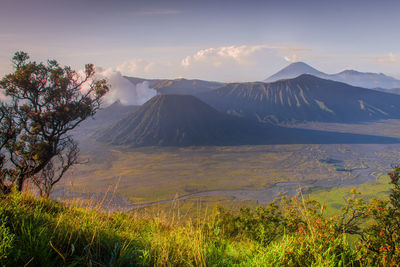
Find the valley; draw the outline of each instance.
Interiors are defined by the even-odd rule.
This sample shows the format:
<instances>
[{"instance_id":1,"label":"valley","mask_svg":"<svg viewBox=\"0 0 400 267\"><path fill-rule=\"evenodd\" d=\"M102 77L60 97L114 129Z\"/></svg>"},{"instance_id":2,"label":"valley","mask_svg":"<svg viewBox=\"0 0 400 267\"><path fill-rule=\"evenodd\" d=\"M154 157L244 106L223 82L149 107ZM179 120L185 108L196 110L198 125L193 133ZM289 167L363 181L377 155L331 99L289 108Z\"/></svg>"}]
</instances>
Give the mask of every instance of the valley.
<instances>
[{"instance_id":1,"label":"valley","mask_svg":"<svg viewBox=\"0 0 400 267\"><path fill-rule=\"evenodd\" d=\"M373 181L390 170L391 166L397 163L400 156L400 144L358 143L337 144L333 143L323 144L303 144L224 146L178 147L144 147L140 148L112 147L98 143L91 139L81 139L81 158L88 161L88 164L77 165L55 190L54 197L69 198L89 198L95 199L111 198L115 209L127 210L153 204L163 204L174 200L213 199L210 204L215 204L220 198L234 202L249 201L253 203L265 204L284 194L294 195L300 187L306 193L314 188L328 188L357 185ZM400 137L400 120L389 120L372 123L354 124L324 123L305 123L296 125L296 127L325 130L357 134L371 134L397 138Z\"/></svg>"},{"instance_id":2,"label":"valley","mask_svg":"<svg viewBox=\"0 0 400 267\"><path fill-rule=\"evenodd\" d=\"M141 106L125 106L119 101L97 112L94 120L85 121L73 134L79 143L82 164L77 164L56 187L52 197L67 200L79 200L90 205L98 205L113 210L129 210L156 207L168 208L179 201L189 213L199 205L212 207L218 204L229 206L266 204L285 195L294 196L300 191L305 194L337 188L345 188L373 182L390 170L400 157L400 130L399 96L353 86L308 75L302 75L296 78L269 83L234 83L225 85L196 80L148 81L158 86L158 94ZM132 83L143 81L136 78L129 78ZM186 96L182 88L191 88Z\"/></svg>"}]
</instances>

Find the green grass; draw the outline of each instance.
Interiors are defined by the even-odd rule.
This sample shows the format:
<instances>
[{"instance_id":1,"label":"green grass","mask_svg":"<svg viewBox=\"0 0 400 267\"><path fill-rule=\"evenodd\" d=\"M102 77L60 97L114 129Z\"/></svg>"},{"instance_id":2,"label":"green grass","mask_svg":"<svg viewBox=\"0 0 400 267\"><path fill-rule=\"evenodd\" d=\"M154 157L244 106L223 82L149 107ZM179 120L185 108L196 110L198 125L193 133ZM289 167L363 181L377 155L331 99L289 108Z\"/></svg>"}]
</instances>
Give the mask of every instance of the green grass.
<instances>
[{"instance_id":1,"label":"green grass","mask_svg":"<svg viewBox=\"0 0 400 267\"><path fill-rule=\"evenodd\" d=\"M347 243L345 235L337 234L329 228L330 222L316 213L314 208L304 209L300 203L293 202L282 211L275 208L242 209L239 214L224 209L220 212L216 211L210 216L188 221L176 214L166 214L162 210L156 214L132 213L117 213L107 214L99 210L65 206L48 199L37 199L27 194L14 194L0 200L0 265L11 266L283 266L345 266L359 263L358 252Z\"/></svg>"},{"instance_id":2,"label":"green grass","mask_svg":"<svg viewBox=\"0 0 400 267\"><path fill-rule=\"evenodd\" d=\"M0 213L1 222L0 226L0 265L13 266L135 266L173 265L178 266L204 266L211 262L215 265L222 265L229 266L245 262L247 257L251 257L249 247L256 250L260 248L259 244L251 240L242 242L229 242L223 239L219 240L206 239L207 234L198 223L182 221L177 214L175 219L161 211L157 214L147 215L136 213L117 213L107 214L97 210L73 207L67 207L51 200L41 199L36 199L26 194L15 194L1 200Z\"/></svg>"},{"instance_id":3,"label":"green grass","mask_svg":"<svg viewBox=\"0 0 400 267\"><path fill-rule=\"evenodd\" d=\"M218 195L216 196L209 196L195 197L184 199L178 201L174 201L167 203L159 204L143 208L136 210L137 213L144 214L151 214L153 215L162 212L171 217L175 215L179 215L183 220L191 220L195 219L204 218L211 216L214 209L218 206L222 207L228 210L237 210L243 206L255 208L257 205L257 201L253 200L236 200L233 196L223 195Z\"/></svg>"},{"instance_id":4,"label":"green grass","mask_svg":"<svg viewBox=\"0 0 400 267\"><path fill-rule=\"evenodd\" d=\"M188 199L179 207L172 208L162 207L130 212L106 213L98 207L88 209L78 205L68 206L49 199L38 199L26 193L12 193L11 195L0 197L0 266L242 266L354 266L367 265L375 262L392 263L400 259L400 247L396 246L392 248L393 254L373 253L369 250L369 243L349 242L349 239L355 240L355 235L345 233L343 222L349 218L346 212L337 217L325 216L324 210L317 201L297 199L284 200L278 204L271 204L265 207L248 203L252 208L243 206L239 210L237 205L231 206L231 199L225 199L228 204L225 208L219 207L208 213L204 213L201 206L197 207L197 216L193 217L185 211L195 208L195 204L213 204L224 199L218 197L207 199L208 203ZM385 245L386 240L378 228L371 240L379 247ZM362 204L357 208L367 214L371 208L373 213L382 209L385 215L387 210L384 206L371 206L366 210ZM380 192L385 184L383 178L372 185L363 185L376 188L374 192ZM367 226L356 219L350 228L358 225Z\"/></svg>"},{"instance_id":5,"label":"green grass","mask_svg":"<svg viewBox=\"0 0 400 267\"><path fill-rule=\"evenodd\" d=\"M309 198L314 199L327 206L327 211L326 215L329 216L337 215L341 211L342 207L346 204L346 200L353 194L349 193L354 189L361 194L364 199L369 200L374 198L381 199L385 199L388 197L391 186L390 187L388 176L384 175L379 177L376 181L363 184L355 186L339 187L331 188L330 189L320 188L312 189L310 193L306 194Z\"/></svg>"}]
</instances>

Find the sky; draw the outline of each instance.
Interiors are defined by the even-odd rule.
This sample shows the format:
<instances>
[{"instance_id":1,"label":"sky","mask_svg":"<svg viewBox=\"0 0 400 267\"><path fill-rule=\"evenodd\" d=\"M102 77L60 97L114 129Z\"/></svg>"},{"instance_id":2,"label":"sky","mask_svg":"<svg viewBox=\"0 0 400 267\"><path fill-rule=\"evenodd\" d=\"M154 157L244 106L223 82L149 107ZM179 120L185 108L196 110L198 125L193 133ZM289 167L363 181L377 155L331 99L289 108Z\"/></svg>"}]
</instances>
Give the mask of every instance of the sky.
<instances>
[{"instance_id":1,"label":"sky","mask_svg":"<svg viewBox=\"0 0 400 267\"><path fill-rule=\"evenodd\" d=\"M191 1L115 0L111 1L99 0L0 0L0 77L12 71L11 58L15 51L27 51L33 60L40 61L55 59L78 70L88 63L93 63L96 67L117 72L123 75L148 78L192 78L227 82L263 80L294 61L303 61L325 73L335 73L347 69L383 73L400 78L400 1L372 1L368 0L356 1L270 0L258 1L221 1L215 0Z\"/></svg>"}]
</instances>

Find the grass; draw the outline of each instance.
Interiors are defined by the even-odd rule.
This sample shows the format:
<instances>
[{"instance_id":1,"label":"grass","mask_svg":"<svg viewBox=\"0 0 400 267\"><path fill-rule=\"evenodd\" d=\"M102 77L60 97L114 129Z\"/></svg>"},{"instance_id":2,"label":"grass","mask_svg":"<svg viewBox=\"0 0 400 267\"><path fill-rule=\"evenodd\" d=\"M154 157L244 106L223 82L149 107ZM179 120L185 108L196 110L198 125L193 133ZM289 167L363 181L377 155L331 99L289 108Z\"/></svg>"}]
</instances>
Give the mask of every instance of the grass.
<instances>
[{"instance_id":1,"label":"grass","mask_svg":"<svg viewBox=\"0 0 400 267\"><path fill-rule=\"evenodd\" d=\"M243 206L255 208L257 206L257 202L254 200L238 200L231 196L216 195L218 196L210 196L196 197L184 199L178 201L174 201L169 203L159 204L136 210L137 213L144 214L151 214L155 215L162 212L168 216L172 217L177 214L183 220L190 220L202 218L206 218L212 215L213 210L218 206L222 207L228 210L237 210Z\"/></svg>"},{"instance_id":2,"label":"grass","mask_svg":"<svg viewBox=\"0 0 400 267\"><path fill-rule=\"evenodd\" d=\"M14 193L0 199L0 266L139 266L358 266L363 264L365 254L360 254L362 250L347 242L348 234L340 231L342 221L324 217L321 205L313 200L284 200L280 205L272 204L266 207L258 206L254 208L243 207L239 210L231 206L236 212L220 207L207 214L200 214L195 218L189 218L187 214L161 209L151 211L106 213L97 207L91 208L83 208L78 205L68 207L49 199L38 199L27 193ZM221 199L208 199L212 203ZM188 204L191 208L193 204L189 199Z\"/></svg>"},{"instance_id":3,"label":"grass","mask_svg":"<svg viewBox=\"0 0 400 267\"><path fill-rule=\"evenodd\" d=\"M370 200L374 198L383 199L388 197L391 186L389 184L389 180L387 175L381 175L376 181L363 184L355 186L337 187L328 189L324 188L318 188L312 189L310 193L306 194L309 198L314 199L327 206L327 211L326 215L329 216L337 215L345 204L347 200L352 194L350 193L352 189L356 189L356 191L361 193L362 197L367 200Z\"/></svg>"},{"instance_id":4,"label":"grass","mask_svg":"<svg viewBox=\"0 0 400 267\"><path fill-rule=\"evenodd\" d=\"M51 200L41 199L36 199L27 194L12 194L14 195L1 200L0 217L1 221L0 234L0 265L14 266L143 266L165 265L186 266L204 266L208 263L212 262L228 266L242 262L249 256L247 249L248 245L256 249L260 248L257 243L250 241L243 243L229 242L225 240L215 241L206 238L206 234L198 224L190 222L182 223L178 215L175 220L161 211L157 214L148 215L135 213L117 213L107 214L98 210L75 207L67 207ZM240 252L246 249L247 255Z\"/></svg>"}]
</instances>

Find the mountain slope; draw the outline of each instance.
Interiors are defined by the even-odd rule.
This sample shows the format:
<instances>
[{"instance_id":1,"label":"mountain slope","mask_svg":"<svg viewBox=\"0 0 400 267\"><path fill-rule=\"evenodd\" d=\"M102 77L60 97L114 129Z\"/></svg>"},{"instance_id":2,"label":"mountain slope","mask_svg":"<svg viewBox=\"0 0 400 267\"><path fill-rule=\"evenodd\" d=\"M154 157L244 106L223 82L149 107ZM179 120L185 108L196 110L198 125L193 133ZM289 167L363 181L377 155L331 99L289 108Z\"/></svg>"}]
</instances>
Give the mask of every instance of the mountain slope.
<instances>
[{"instance_id":1,"label":"mountain slope","mask_svg":"<svg viewBox=\"0 0 400 267\"><path fill-rule=\"evenodd\" d=\"M140 83L147 82L148 82L149 86L149 87L153 87L154 85L155 84L161 81L164 81L161 79L148 79L135 77L123 76L124 78L128 80L132 83L136 85Z\"/></svg>"},{"instance_id":2,"label":"mountain slope","mask_svg":"<svg viewBox=\"0 0 400 267\"><path fill-rule=\"evenodd\" d=\"M181 79L159 81L158 83L154 84L153 89L157 90L161 94L195 94L210 91L218 88L222 86L222 83L214 82L199 80L190 80L179 78Z\"/></svg>"},{"instance_id":3,"label":"mountain slope","mask_svg":"<svg viewBox=\"0 0 400 267\"><path fill-rule=\"evenodd\" d=\"M325 78L346 83L356 86L373 89L376 88L384 88L388 89L393 88L400 87L400 81L394 78L381 73L360 72L353 70L346 70L339 73L330 75L326 75Z\"/></svg>"},{"instance_id":4,"label":"mountain slope","mask_svg":"<svg viewBox=\"0 0 400 267\"><path fill-rule=\"evenodd\" d=\"M381 73L360 72L353 70L347 70L334 74L328 74L320 71L303 62L296 62L291 64L279 71L275 74L267 78L264 82L273 82L284 79L290 79L294 78L303 74L310 74L317 77L330 80L342 82L355 86L372 89L378 88L382 88L387 89L396 88L400 87L400 81L394 78Z\"/></svg>"},{"instance_id":5,"label":"mountain slope","mask_svg":"<svg viewBox=\"0 0 400 267\"><path fill-rule=\"evenodd\" d=\"M94 116L94 117L87 119L80 124L76 130L75 128L74 135L77 137L82 137L90 135L94 132L98 130L103 129L126 116L139 108L139 106L129 105L123 105L120 101L116 101L116 102L109 106L105 108L98 110Z\"/></svg>"},{"instance_id":6,"label":"mountain slope","mask_svg":"<svg viewBox=\"0 0 400 267\"><path fill-rule=\"evenodd\" d=\"M200 99L222 112L253 119L264 122L316 121L339 122L351 122L368 121L391 118L400 118L400 96L352 86L343 83L327 80L305 74L293 79L283 80L272 83L239 83L229 84L217 90L197 95Z\"/></svg>"},{"instance_id":7,"label":"mountain slope","mask_svg":"<svg viewBox=\"0 0 400 267\"><path fill-rule=\"evenodd\" d=\"M124 145L133 147L142 146L180 146L203 145L226 145L254 143L259 139L264 139L265 129L252 122L223 114L196 98L188 95L159 95L154 97L138 109L98 135L96 140L115 145Z\"/></svg>"},{"instance_id":8,"label":"mountain slope","mask_svg":"<svg viewBox=\"0 0 400 267\"><path fill-rule=\"evenodd\" d=\"M146 79L131 77L123 76L127 79L132 83L137 84L146 81L149 83L149 87L156 90L158 94L173 94L192 95L213 90L223 86L223 83L208 81L193 79L195 80L190 80L181 78L172 80L164 79Z\"/></svg>"},{"instance_id":9,"label":"mountain slope","mask_svg":"<svg viewBox=\"0 0 400 267\"><path fill-rule=\"evenodd\" d=\"M274 82L283 79L291 79L299 76L303 74L310 74L316 76L320 76L325 75L325 74L321 72L307 64L303 62L296 62L291 64L279 71L273 75L267 78L264 82Z\"/></svg>"}]
</instances>

